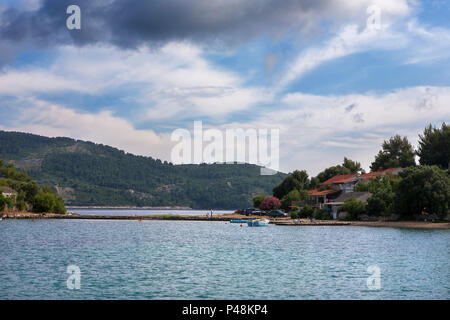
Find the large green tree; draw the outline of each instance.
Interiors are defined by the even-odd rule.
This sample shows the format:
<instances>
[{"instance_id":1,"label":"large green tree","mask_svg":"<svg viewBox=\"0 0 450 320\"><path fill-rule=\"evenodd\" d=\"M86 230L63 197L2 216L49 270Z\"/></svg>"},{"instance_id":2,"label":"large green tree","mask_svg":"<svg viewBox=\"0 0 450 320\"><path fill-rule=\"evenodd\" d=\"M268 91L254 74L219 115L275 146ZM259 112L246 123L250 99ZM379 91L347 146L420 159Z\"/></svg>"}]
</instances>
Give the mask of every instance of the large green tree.
<instances>
[{"instance_id":1,"label":"large green tree","mask_svg":"<svg viewBox=\"0 0 450 320\"><path fill-rule=\"evenodd\" d=\"M417 150L417 154L419 157L419 161L421 165L437 165L443 168L450 168L450 126L443 123L440 129L430 125L426 127L422 135L419 134L419 145Z\"/></svg>"},{"instance_id":2,"label":"large green tree","mask_svg":"<svg viewBox=\"0 0 450 320\"><path fill-rule=\"evenodd\" d=\"M360 162L354 161L345 157L344 156L344 160L342 166L350 170L350 173L365 172L362 168Z\"/></svg>"},{"instance_id":3,"label":"large green tree","mask_svg":"<svg viewBox=\"0 0 450 320\"><path fill-rule=\"evenodd\" d=\"M277 185L273 190L273 195L278 198L281 199L290 192L294 190L300 190L307 189L309 185L308 175L305 170L300 171L296 170L290 174L283 180L281 184Z\"/></svg>"},{"instance_id":4,"label":"large green tree","mask_svg":"<svg viewBox=\"0 0 450 320\"><path fill-rule=\"evenodd\" d=\"M307 190L299 190L295 189L291 191L281 199L281 206L284 210L288 211L293 202L298 201L296 202L302 201L307 199L308 195L308 194Z\"/></svg>"},{"instance_id":5,"label":"large green tree","mask_svg":"<svg viewBox=\"0 0 450 320\"><path fill-rule=\"evenodd\" d=\"M363 183L359 182L355 187L355 192L370 192L371 194L367 201L367 205L366 209L368 214L377 216L380 215L389 215L394 212L395 198L396 192L398 188L398 185L401 180L398 176L385 175L370 179L367 183Z\"/></svg>"},{"instance_id":6,"label":"large green tree","mask_svg":"<svg viewBox=\"0 0 450 320\"><path fill-rule=\"evenodd\" d=\"M360 172L364 172L364 171L361 167L360 163L344 157L344 159L343 164L330 167L319 173L316 178L320 181L318 182L323 182L335 176L335 175L339 175L350 174Z\"/></svg>"},{"instance_id":7,"label":"large green tree","mask_svg":"<svg viewBox=\"0 0 450 320\"><path fill-rule=\"evenodd\" d=\"M399 214L405 217L409 217L425 213L430 214L435 214L442 218L449 214L450 206L450 181L449 172L436 166L419 166L417 167L411 167L404 170L399 174L402 179L398 185L398 189L396 193L396 209Z\"/></svg>"},{"instance_id":8,"label":"large green tree","mask_svg":"<svg viewBox=\"0 0 450 320\"><path fill-rule=\"evenodd\" d=\"M413 148L406 137L402 137L397 135L382 143L382 148L377 155L372 163L370 167L372 171L377 171L383 169L393 168L398 167L407 167L415 165L415 158L414 160L415 153Z\"/></svg>"}]
</instances>

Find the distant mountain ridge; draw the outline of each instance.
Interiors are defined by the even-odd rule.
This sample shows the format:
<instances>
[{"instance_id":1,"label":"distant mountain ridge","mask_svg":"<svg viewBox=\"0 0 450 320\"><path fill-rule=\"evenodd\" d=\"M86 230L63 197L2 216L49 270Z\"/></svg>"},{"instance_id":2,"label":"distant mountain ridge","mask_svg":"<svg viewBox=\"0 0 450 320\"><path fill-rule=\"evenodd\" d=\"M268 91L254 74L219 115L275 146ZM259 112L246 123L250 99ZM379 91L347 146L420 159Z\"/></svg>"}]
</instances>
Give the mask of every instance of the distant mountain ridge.
<instances>
[{"instance_id":1,"label":"distant mountain ridge","mask_svg":"<svg viewBox=\"0 0 450 320\"><path fill-rule=\"evenodd\" d=\"M137 156L109 146L64 137L52 138L27 133L0 131L0 159L12 162L19 168L23 169L41 184L48 184L64 197L67 205L88 206L182 206L200 209L216 208L231 209L250 206L252 197L258 193L271 194L273 187L280 183L287 174L279 173L272 176L260 176L260 166L248 164L220 164L176 165L149 157Z\"/></svg>"}]
</instances>

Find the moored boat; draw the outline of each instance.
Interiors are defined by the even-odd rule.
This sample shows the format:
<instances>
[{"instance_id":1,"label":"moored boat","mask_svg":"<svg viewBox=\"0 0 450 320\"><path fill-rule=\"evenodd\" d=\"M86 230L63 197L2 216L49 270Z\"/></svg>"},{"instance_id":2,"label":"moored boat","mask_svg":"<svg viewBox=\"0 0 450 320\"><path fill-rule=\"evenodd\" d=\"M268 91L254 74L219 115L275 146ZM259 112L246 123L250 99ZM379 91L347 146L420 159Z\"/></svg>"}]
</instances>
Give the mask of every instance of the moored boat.
<instances>
[{"instance_id":1,"label":"moored boat","mask_svg":"<svg viewBox=\"0 0 450 320\"><path fill-rule=\"evenodd\" d=\"M248 221L247 223L249 227L257 227L268 226L269 224L269 220L267 219L256 219L252 221Z\"/></svg>"},{"instance_id":2,"label":"moored boat","mask_svg":"<svg viewBox=\"0 0 450 320\"><path fill-rule=\"evenodd\" d=\"M240 224L244 223L248 223L248 220L230 220L230 223L242 223Z\"/></svg>"}]
</instances>

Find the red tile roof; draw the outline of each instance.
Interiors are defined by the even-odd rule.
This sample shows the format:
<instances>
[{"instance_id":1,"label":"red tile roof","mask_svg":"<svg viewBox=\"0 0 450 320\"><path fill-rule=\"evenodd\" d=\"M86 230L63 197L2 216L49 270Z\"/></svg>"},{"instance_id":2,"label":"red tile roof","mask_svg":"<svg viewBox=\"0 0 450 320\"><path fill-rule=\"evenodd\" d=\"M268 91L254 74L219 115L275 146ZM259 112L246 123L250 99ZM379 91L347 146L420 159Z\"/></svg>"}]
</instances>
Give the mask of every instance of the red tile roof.
<instances>
[{"instance_id":1,"label":"red tile roof","mask_svg":"<svg viewBox=\"0 0 450 320\"><path fill-rule=\"evenodd\" d=\"M321 183L321 185L339 184L353 181L362 180L365 184L369 179L374 178L379 175L385 175L385 174L402 168L396 167L398 168L391 168L379 171L372 172L364 174L361 174L358 178L355 174L337 175Z\"/></svg>"},{"instance_id":2,"label":"red tile roof","mask_svg":"<svg viewBox=\"0 0 450 320\"><path fill-rule=\"evenodd\" d=\"M360 175L360 178L363 183L369 182L368 181L372 178L374 178L380 175L385 175L385 174L402 168L389 168L389 169L378 171L368 173Z\"/></svg>"},{"instance_id":3,"label":"red tile roof","mask_svg":"<svg viewBox=\"0 0 450 320\"><path fill-rule=\"evenodd\" d=\"M321 185L325 185L339 183L343 183L351 181L356 180L355 174L348 174L344 175L337 175L321 183Z\"/></svg>"},{"instance_id":4,"label":"red tile roof","mask_svg":"<svg viewBox=\"0 0 450 320\"><path fill-rule=\"evenodd\" d=\"M337 192L339 192L339 190L326 190L320 191L317 189L313 189L315 190L309 190L308 193L311 196L321 196Z\"/></svg>"}]
</instances>

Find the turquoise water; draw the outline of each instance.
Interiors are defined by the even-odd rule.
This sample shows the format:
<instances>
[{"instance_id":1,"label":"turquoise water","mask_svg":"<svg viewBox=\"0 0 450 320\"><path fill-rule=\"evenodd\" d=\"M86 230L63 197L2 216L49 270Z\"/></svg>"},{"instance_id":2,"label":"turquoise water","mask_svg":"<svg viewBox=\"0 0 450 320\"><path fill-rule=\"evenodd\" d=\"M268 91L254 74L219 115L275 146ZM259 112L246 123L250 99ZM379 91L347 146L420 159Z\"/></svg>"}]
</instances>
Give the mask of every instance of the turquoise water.
<instances>
[{"instance_id":1,"label":"turquoise water","mask_svg":"<svg viewBox=\"0 0 450 320\"><path fill-rule=\"evenodd\" d=\"M60 220L5 220L0 222L0 299L363 299L450 299L450 232L446 230L416 230L360 227L284 227L271 225L264 228L254 228L221 222L163 221ZM81 289L69 290L66 285L68 265L77 265L81 271ZM370 291L366 284L370 264L380 267L381 289Z\"/></svg>"}]
</instances>

